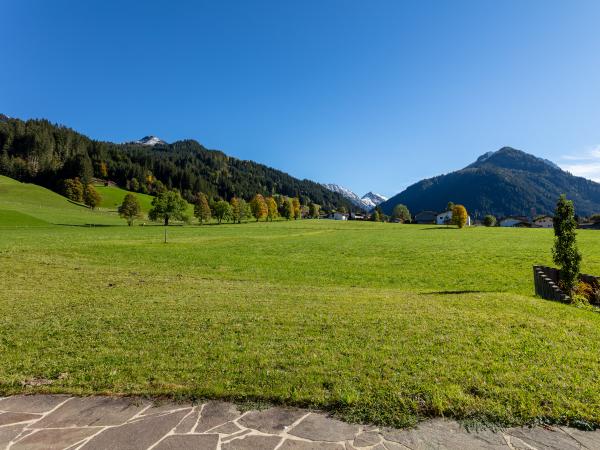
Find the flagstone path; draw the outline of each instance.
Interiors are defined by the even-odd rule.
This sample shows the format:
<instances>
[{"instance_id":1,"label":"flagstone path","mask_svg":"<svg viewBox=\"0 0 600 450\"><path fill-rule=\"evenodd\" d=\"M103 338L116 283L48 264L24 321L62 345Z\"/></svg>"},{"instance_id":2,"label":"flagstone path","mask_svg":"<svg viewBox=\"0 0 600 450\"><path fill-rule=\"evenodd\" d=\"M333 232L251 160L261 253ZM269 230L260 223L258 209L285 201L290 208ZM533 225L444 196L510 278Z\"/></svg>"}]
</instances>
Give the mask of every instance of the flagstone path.
<instances>
[{"instance_id":1,"label":"flagstone path","mask_svg":"<svg viewBox=\"0 0 600 450\"><path fill-rule=\"evenodd\" d=\"M56 450L61 449L80 450L116 449L171 450L191 449L252 450L322 450L477 449L600 449L600 431L587 432L565 427L531 428L512 428L496 432L486 430L470 433L455 421L440 419L425 421L414 429L399 430L348 424L328 417L324 414L298 409L273 407L265 410L240 412L234 404L214 401L194 405L173 403L159 404L137 398L91 397L74 397L58 395L33 395L0 398L0 449L21 450Z\"/></svg>"}]
</instances>

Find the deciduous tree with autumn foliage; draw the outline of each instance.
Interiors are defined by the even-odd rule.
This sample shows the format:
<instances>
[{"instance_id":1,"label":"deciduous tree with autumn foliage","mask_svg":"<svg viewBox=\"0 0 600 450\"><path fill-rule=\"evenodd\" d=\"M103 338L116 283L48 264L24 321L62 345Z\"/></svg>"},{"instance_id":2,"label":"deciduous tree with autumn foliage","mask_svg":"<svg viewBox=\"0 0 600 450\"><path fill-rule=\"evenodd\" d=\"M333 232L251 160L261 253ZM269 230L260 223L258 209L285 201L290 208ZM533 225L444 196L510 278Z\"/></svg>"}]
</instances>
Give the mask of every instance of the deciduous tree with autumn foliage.
<instances>
[{"instance_id":1,"label":"deciduous tree with autumn foliage","mask_svg":"<svg viewBox=\"0 0 600 450\"><path fill-rule=\"evenodd\" d=\"M250 203L252 213L256 219L257 223L261 219L267 217L268 211L267 203L264 198L261 194L256 194L253 198Z\"/></svg>"},{"instance_id":2,"label":"deciduous tree with autumn foliage","mask_svg":"<svg viewBox=\"0 0 600 450\"><path fill-rule=\"evenodd\" d=\"M462 228L466 225L468 218L468 214L466 208L462 205L454 205L452 211L452 223L458 226L458 228Z\"/></svg>"}]
</instances>

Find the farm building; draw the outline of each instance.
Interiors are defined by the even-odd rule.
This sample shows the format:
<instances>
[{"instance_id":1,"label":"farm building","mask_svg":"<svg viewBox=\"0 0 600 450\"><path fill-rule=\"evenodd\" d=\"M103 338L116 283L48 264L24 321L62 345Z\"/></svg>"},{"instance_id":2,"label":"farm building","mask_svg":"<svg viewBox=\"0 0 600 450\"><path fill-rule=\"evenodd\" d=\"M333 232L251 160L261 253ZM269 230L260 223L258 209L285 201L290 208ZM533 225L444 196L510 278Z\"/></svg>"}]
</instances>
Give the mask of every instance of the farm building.
<instances>
[{"instance_id":1,"label":"farm building","mask_svg":"<svg viewBox=\"0 0 600 450\"><path fill-rule=\"evenodd\" d=\"M547 216L541 216L535 219L533 222L532 226L535 228L553 228L553 217L549 216L545 215Z\"/></svg>"},{"instance_id":2,"label":"farm building","mask_svg":"<svg viewBox=\"0 0 600 450\"><path fill-rule=\"evenodd\" d=\"M531 227L531 224L528 218L520 216L510 216L503 219L499 221L499 226L504 227Z\"/></svg>"},{"instance_id":3,"label":"farm building","mask_svg":"<svg viewBox=\"0 0 600 450\"><path fill-rule=\"evenodd\" d=\"M414 218L414 222L418 224L434 224L436 223L436 219L437 213L433 211L422 211L418 213L417 213Z\"/></svg>"},{"instance_id":4,"label":"farm building","mask_svg":"<svg viewBox=\"0 0 600 450\"><path fill-rule=\"evenodd\" d=\"M335 212L332 217L335 220L348 220L348 215L343 213L337 212Z\"/></svg>"},{"instance_id":5,"label":"farm building","mask_svg":"<svg viewBox=\"0 0 600 450\"><path fill-rule=\"evenodd\" d=\"M437 214L436 219L436 224L441 225L446 225L451 223L452 221L452 211L446 211L441 213ZM466 226L471 226L472 222L470 216L467 216L467 219Z\"/></svg>"}]
</instances>

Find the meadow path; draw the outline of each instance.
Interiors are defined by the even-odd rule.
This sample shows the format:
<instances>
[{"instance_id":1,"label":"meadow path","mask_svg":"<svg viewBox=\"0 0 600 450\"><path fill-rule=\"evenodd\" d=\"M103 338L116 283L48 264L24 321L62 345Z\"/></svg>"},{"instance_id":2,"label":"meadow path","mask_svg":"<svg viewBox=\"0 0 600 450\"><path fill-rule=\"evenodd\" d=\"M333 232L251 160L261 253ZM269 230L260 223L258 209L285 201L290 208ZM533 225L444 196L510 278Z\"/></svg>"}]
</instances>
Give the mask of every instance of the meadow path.
<instances>
[{"instance_id":1,"label":"meadow path","mask_svg":"<svg viewBox=\"0 0 600 450\"><path fill-rule=\"evenodd\" d=\"M600 431L589 432L563 427L533 428L513 428L495 432L487 430L468 432L456 422L442 419L429 420L420 424L416 429L398 430L348 424L311 411L276 407L264 410L240 412L234 404L222 402L209 402L195 405L170 403L154 404L147 400L132 398L96 397L75 397L56 395L31 395L0 398L0 449L20 450L25 449L68 450L125 449L172 450L189 449L232 450L236 449L303 450L315 449L332 450L368 449L379 450L420 449L600 449Z\"/></svg>"}]
</instances>

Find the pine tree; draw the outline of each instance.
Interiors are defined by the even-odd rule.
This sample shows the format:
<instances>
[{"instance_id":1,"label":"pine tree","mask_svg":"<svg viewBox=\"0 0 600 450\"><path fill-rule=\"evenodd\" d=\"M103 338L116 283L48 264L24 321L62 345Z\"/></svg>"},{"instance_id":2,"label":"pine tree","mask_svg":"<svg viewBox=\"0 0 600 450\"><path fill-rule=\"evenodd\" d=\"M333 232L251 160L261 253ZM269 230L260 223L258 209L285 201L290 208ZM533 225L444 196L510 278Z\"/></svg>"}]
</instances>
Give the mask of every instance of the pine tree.
<instances>
[{"instance_id":1,"label":"pine tree","mask_svg":"<svg viewBox=\"0 0 600 450\"><path fill-rule=\"evenodd\" d=\"M573 202L567 199L563 193L558 200L556 207L553 225L554 225L555 241L553 251L553 260L560 268L560 284L562 289L569 295L571 295L578 281L579 276L580 264L582 258L576 243L576 233L577 223L575 219Z\"/></svg>"}]
</instances>

